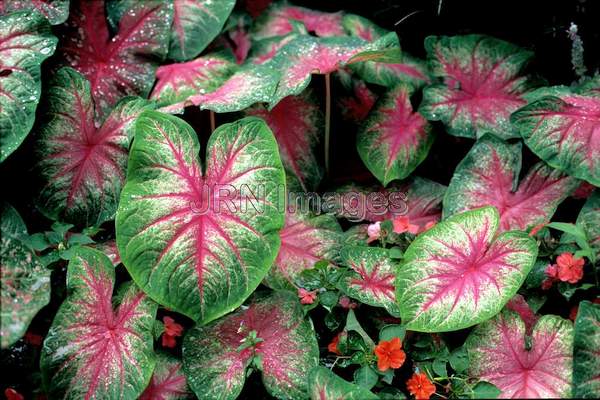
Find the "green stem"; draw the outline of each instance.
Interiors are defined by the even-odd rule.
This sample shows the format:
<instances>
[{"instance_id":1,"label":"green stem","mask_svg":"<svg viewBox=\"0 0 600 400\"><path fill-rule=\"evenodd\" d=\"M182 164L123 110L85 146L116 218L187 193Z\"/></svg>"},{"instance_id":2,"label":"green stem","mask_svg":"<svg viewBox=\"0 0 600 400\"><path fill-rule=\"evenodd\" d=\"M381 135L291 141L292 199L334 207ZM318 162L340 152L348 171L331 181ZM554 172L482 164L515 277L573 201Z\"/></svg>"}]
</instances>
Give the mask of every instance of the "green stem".
<instances>
[{"instance_id":1,"label":"green stem","mask_svg":"<svg viewBox=\"0 0 600 400\"><path fill-rule=\"evenodd\" d=\"M330 134L330 129L331 107L331 96L330 77L329 73L325 75L325 89L326 93L325 116L325 142L324 146L325 158L325 164L326 174L329 175L330 166L329 161Z\"/></svg>"}]
</instances>

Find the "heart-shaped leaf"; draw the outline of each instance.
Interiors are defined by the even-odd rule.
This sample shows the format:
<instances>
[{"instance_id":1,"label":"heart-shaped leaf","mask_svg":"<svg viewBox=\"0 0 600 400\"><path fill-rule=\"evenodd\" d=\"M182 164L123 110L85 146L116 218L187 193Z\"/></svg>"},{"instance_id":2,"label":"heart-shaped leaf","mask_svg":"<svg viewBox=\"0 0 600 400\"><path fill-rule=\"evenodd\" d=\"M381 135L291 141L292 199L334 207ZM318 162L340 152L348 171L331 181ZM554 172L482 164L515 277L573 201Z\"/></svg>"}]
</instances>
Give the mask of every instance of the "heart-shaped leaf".
<instances>
[{"instance_id":1,"label":"heart-shaped leaf","mask_svg":"<svg viewBox=\"0 0 600 400\"><path fill-rule=\"evenodd\" d=\"M499 398L569 398L571 393L571 381L573 362L573 327L571 323L557 316L547 315L540 318L534 327L530 338L526 338L525 324L517 314L506 309L499 315L477 327L467 339L466 346L470 361L469 374L473 377L492 383L501 391Z\"/></svg>"},{"instance_id":2,"label":"heart-shaped leaf","mask_svg":"<svg viewBox=\"0 0 600 400\"><path fill-rule=\"evenodd\" d=\"M514 113L511 119L523 137L526 144L534 153L553 167L585 180L596 186L600 186L600 97L578 95L570 93L568 89L559 87L541 91L545 96L538 100L531 103Z\"/></svg>"},{"instance_id":3,"label":"heart-shaped leaf","mask_svg":"<svg viewBox=\"0 0 600 400\"><path fill-rule=\"evenodd\" d=\"M174 357L166 353L158 353L156 356L156 365L150 383L146 388L138 400L167 400L192 399L193 397L188 387L182 367L182 363Z\"/></svg>"},{"instance_id":4,"label":"heart-shaped leaf","mask_svg":"<svg viewBox=\"0 0 600 400\"><path fill-rule=\"evenodd\" d=\"M276 257L280 242L278 232L284 224L284 196L279 191L284 188L284 174L274 137L262 119L250 117L220 126L209 138L204 174L199 159L200 148L196 134L188 124L176 117L147 110L138 118L135 128L135 139L129 157L127 181L122 194L116 221L117 245L124 264L137 284L150 296L164 306L205 323L235 309L252 293L267 273Z\"/></svg>"},{"instance_id":5,"label":"heart-shaped leaf","mask_svg":"<svg viewBox=\"0 0 600 400\"><path fill-rule=\"evenodd\" d=\"M600 190L596 189L587 200L580 212L577 218L576 224L584 230L589 244L595 252L597 259L600 259Z\"/></svg>"},{"instance_id":6,"label":"heart-shaped leaf","mask_svg":"<svg viewBox=\"0 0 600 400\"><path fill-rule=\"evenodd\" d=\"M526 103L523 95L528 89L527 79L518 75L532 56L531 52L523 50L509 43L493 38L480 35L467 35L450 37L428 37L425 42L433 75L444 79L444 84L435 84L426 88L423 93L423 100L420 110L427 119L441 121L446 125L449 133L456 136L477 138L488 132L504 139L518 137L518 133L511 125L509 119L511 114Z\"/></svg>"},{"instance_id":7,"label":"heart-shaped leaf","mask_svg":"<svg viewBox=\"0 0 600 400\"><path fill-rule=\"evenodd\" d=\"M273 288L288 288L294 284L295 279L302 271L312 268L315 263L323 259L332 260L336 258L338 248L341 238L342 229L334 216L326 214L314 217L308 213L301 210L294 210L294 212L287 212L285 224L280 233L281 245L274 265L266 279L269 286Z\"/></svg>"},{"instance_id":8,"label":"heart-shaped leaf","mask_svg":"<svg viewBox=\"0 0 600 400\"><path fill-rule=\"evenodd\" d=\"M342 25L345 31L348 35L360 38L368 42L373 42L388 33L387 31L366 18L353 14L345 14L342 19Z\"/></svg>"},{"instance_id":9,"label":"heart-shaped leaf","mask_svg":"<svg viewBox=\"0 0 600 400\"><path fill-rule=\"evenodd\" d=\"M450 217L418 236L410 245L404 255L403 264L398 271L396 285L402 319L407 329L425 332L443 332L466 328L486 320L498 313L515 294L524 281L536 260L537 252L537 243L524 232L514 231L506 232L496 236L500 223L498 211L492 207L484 207Z\"/></svg>"},{"instance_id":10,"label":"heart-shaped leaf","mask_svg":"<svg viewBox=\"0 0 600 400\"><path fill-rule=\"evenodd\" d=\"M69 12L69 0L4 0L2 4L0 4L0 14L8 14L17 11L37 11L47 18L52 25L61 24L67 19Z\"/></svg>"},{"instance_id":11,"label":"heart-shaped leaf","mask_svg":"<svg viewBox=\"0 0 600 400\"><path fill-rule=\"evenodd\" d=\"M310 396L310 400L375 400L380 398L368 390L359 386L346 381L334 373L329 368L319 366L312 369L309 376Z\"/></svg>"},{"instance_id":12,"label":"heart-shaped leaf","mask_svg":"<svg viewBox=\"0 0 600 400\"><path fill-rule=\"evenodd\" d=\"M196 325L184 338L183 349L183 363L189 385L199 398L235 399L240 393L244 384L247 368L251 365L262 372L263 383L271 395L278 398L301 399L306 397L309 371L318 364L318 345L311 322L304 319L304 314L297 299L288 292L276 292L270 296L253 302L247 307L205 326Z\"/></svg>"},{"instance_id":13,"label":"heart-shaped leaf","mask_svg":"<svg viewBox=\"0 0 600 400\"><path fill-rule=\"evenodd\" d=\"M299 190L307 191L315 189L319 183L323 174L315 153L315 148L318 143L323 124L320 111L311 95L305 91L300 96L289 96L283 99L270 111L263 105L258 105L246 110L246 114L263 118L273 132L278 143L283 164L287 171L297 178L300 185Z\"/></svg>"},{"instance_id":14,"label":"heart-shaped leaf","mask_svg":"<svg viewBox=\"0 0 600 400\"><path fill-rule=\"evenodd\" d=\"M598 74L592 77L585 81L577 87L577 93L582 95L589 96L593 96L600 97L600 75Z\"/></svg>"},{"instance_id":15,"label":"heart-shaped leaf","mask_svg":"<svg viewBox=\"0 0 600 400\"><path fill-rule=\"evenodd\" d=\"M284 5L272 6L270 10L262 15L257 22L256 28L253 35L255 39L263 39L278 36L283 36L288 34L294 30L294 21L298 21L305 25L307 31L321 37L334 36L340 36L344 35L344 30L342 26L342 13L327 13L296 6Z\"/></svg>"},{"instance_id":16,"label":"heart-shaped leaf","mask_svg":"<svg viewBox=\"0 0 600 400\"><path fill-rule=\"evenodd\" d=\"M189 98L194 95L214 91L230 77L237 70L237 65L227 57L220 54L210 54L185 63L179 63L164 65L158 68L156 72L157 82L152 91L150 98L156 100L159 106L164 107L168 106L168 110L173 113L181 113Z\"/></svg>"},{"instance_id":17,"label":"heart-shaped leaf","mask_svg":"<svg viewBox=\"0 0 600 400\"><path fill-rule=\"evenodd\" d=\"M82 247L75 252L69 263L67 277L68 296L59 309L44 342L40 363L45 384L48 389L48 395L54 398L76 399L85 398L137 398L148 384L155 366L152 330L157 306L132 283L121 289L122 296L119 300L117 309L113 308L112 298L115 275L114 267L106 256L96 250Z\"/></svg>"},{"instance_id":18,"label":"heart-shaped leaf","mask_svg":"<svg viewBox=\"0 0 600 400\"><path fill-rule=\"evenodd\" d=\"M127 95L136 95L147 97L153 84L156 69L167 53L170 22L172 18L172 3L161 0L149 0L141 2L130 0L120 1L110 19L115 22L115 35L111 37L105 14L105 0L97 1L77 1L66 24L66 35L61 43L60 52L68 64L76 69L90 81L92 93L99 117L104 116L118 100Z\"/></svg>"},{"instance_id":19,"label":"heart-shaped leaf","mask_svg":"<svg viewBox=\"0 0 600 400\"><path fill-rule=\"evenodd\" d=\"M27 228L17 211L10 205L4 203L0 217L0 230L2 234L0 253L1 266L0 271L1 294L0 301L1 305L0 320L0 345L2 349L9 347L24 335L31 321L35 316L50 300L50 270L46 269L32 250L24 242L27 238Z\"/></svg>"},{"instance_id":20,"label":"heart-shaped leaf","mask_svg":"<svg viewBox=\"0 0 600 400\"><path fill-rule=\"evenodd\" d=\"M500 230L523 230L550 220L559 204L573 192L578 185L578 180L553 169L541 162L533 166L517 186L521 165L521 143L509 144L491 135L486 135L477 141L466 156L457 167L444 198L444 217L472 209L488 205L496 206L500 214Z\"/></svg>"},{"instance_id":21,"label":"heart-shaped leaf","mask_svg":"<svg viewBox=\"0 0 600 400\"><path fill-rule=\"evenodd\" d=\"M133 134L133 124L137 116L145 109L153 107L148 101L137 98L125 98L116 105L100 126L95 123L97 117L89 83L83 76L73 69L66 67L59 70L52 79L47 95L47 112L38 143L39 164L38 168L45 184L41 191L37 206L51 219L66 221L85 226L98 225L113 218L117 209L121 189L124 184L129 144Z\"/></svg>"},{"instance_id":22,"label":"heart-shaped leaf","mask_svg":"<svg viewBox=\"0 0 600 400\"><path fill-rule=\"evenodd\" d=\"M309 36L298 36L282 48L279 52L268 64L281 73L281 78L270 103L271 108L284 98L291 95L298 95L307 87L310 82L312 74L328 74L335 71L344 63L367 44L362 39L348 37L316 38Z\"/></svg>"},{"instance_id":23,"label":"heart-shaped leaf","mask_svg":"<svg viewBox=\"0 0 600 400\"><path fill-rule=\"evenodd\" d=\"M0 162L4 161L23 141L33 126L37 105L40 98L40 66L43 61L54 53L57 40L51 33L50 26L44 17L37 13L31 13L23 11L0 17Z\"/></svg>"},{"instance_id":24,"label":"heart-shaped leaf","mask_svg":"<svg viewBox=\"0 0 600 400\"><path fill-rule=\"evenodd\" d=\"M414 170L425 158L433 142L433 136L430 125L421 114L413 111L410 100L411 90L407 85L398 85L387 93L377 104L367 120L358 133L357 142L357 148L362 160L375 177L385 186L392 180L407 178Z\"/></svg>"},{"instance_id":25,"label":"heart-shaped leaf","mask_svg":"<svg viewBox=\"0 0 600 400\"><path fill-rule=\"evenodd\" d=\"M355 246L345 246L340 252L341 264L349 267L349 271L339 280L339 288L348 296L356 299L363 303L374 306L383 307L392 315L398 315L399 311L396 300L395 279L398 266L390 257L387 249Z\"/></svg>"},{"instance_id":26,"label":"heart-shaped leaf","mask_svg":"<svg viewBox=\"0 0 600 400\"><path fill-rule=\"evenodd\" d=\"M235 0L174 0L173 19L168 55L171 59L182 61L192 59L202 52L221 31L235 4Z\"/></svg>"},{"instance_id":27,"label":"heart-shaped leaf","mask_svg":"<svg viewBox=\"0 0 600 400\"><path fill-rule=\"evenodd\" d=\"M574 330L573 371L573 398L600 398L600 305L584 301L579 304Z\"/></svg>"}]
</instances>

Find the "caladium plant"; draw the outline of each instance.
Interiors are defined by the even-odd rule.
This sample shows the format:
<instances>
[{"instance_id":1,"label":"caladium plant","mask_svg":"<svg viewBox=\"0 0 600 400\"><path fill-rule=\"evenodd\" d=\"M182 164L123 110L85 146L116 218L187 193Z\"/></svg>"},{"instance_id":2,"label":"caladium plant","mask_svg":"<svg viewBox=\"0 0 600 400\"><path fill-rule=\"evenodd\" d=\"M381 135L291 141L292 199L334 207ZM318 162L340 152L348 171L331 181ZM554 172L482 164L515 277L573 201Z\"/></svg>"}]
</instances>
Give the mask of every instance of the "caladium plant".
<instances>
[{"instance_id":1,"label":"caladium plant","mask_svg":"<svg viewBox=\"0 0 600 400\"><path fill-rule=\"evenodd\" d=\"M575 322L574 333L573 368L573 392L572 394L574 398L596 398L600 396L600 305L592 303L588 301L584 301L580 303Z\"/></svg>"},{"instance_id":2,"label":"caladium plant","mask_svg":"<svg viewBox=\"0 0 600 400\"><path fill-rule=\"evenodd\" d=\"M321 37L336 36L344 35L344 31L342 25L342 13L329 13L321 12L301 7L285 5L275 5L258 20L257 27L253 33L256 39L262 39L277 36L283 36L293 31L294 28L293 21L301 22L306 27L307 31Z\"/></svg>"},{"instance_id":3,"label":"caladium plant","mask_svg":"<svg viewBox=\"0 0 600 400\"><path fill-rule=\"evenodd\" d=\"M500 230L518 229L523 230L550 221L558 205L577 188L579 181L551 168L542 162L535 164L519 183L518 180L521 168L521 143L510 144L490 135L486 135L477 141L466 156L457 167L444 197L444 217L468 210L488 205L494 205L500 213Z\"/></svg>"},{"instance_id":4,"label":"caladium plant","mask_svg":"<svg viewBox=\"0 0 600 400\"><path fill-rule=\"evenodd\" d=\"M403 179L410 175L413 171L426 157L434 138L429 124L421 114L414 112L410 101L411 89L405 85L399 85L390 90L383 99L378 102L370 116L359 131L357 139L357 149L364 163L369 169L380 181L384 187L391 181L397 179Z\"/></svg>"},{"instance_id":5,"label":"caladium plant","mask_svg":"<svg viewBox=\"0 0 600 400\"><path fill-rule=\"evenodd\" d=\"M135 398L141 394L149 383L156 362L153 347L152 329L157 305L132 283L121 288L117 309L113 308L113 287L115 279L115 270L109 259L97 250L81 247L69 263L67 282L68 295L58 311L44 343L40 364L49 395L68 399L89 398Z\"/></svg>"},{"instance_id":6,"label":"caladium plant","mask_svg":"<svg viewBox=\"0 0 600 400\"><path fill-rule=\"evenodd\" d=\"M397 272L396 287L401 316L408 329L427 332L439 332L456 330L472 326L488 319L498 313L524 282L536 259L538 246L525 232L511 231L497 235L500 225L499 212L493 207L484 207L450 217L420 235L413 241L405 252L402 265Z\"/></svg>"},{"instance_id":7,"label":"caladium plant","mask_svg":"<svg viewBox=\"0 0 600 400\"><path fill-rule=\"evenodd\" d=\"M0 14L8 14L17 11L36 11L42 14L53 25L61 24L66 20L69 14L69 10L70 0L5 0L0 5Z\"/></svg>"},{"instance_id":8,"label":"caladium plant","mask_svg":"<svg viewBox=\"0 0 600 400\"><path fill-rule=\"evenodd\" d=\"M559 87L539 90L539 95L533 93L533 97L542 97L520 109L512 115L511 119L523 137L528 147L542 159L555 168L587 181L600 187L600 120L600 97L592 95L587 96L571 93L567 88Z\"/></svg>"},{"instance_id":9,"label":"caladium plant","mask_svg":"<svg viewBox=\"0 0 600 400\"><path fill-rule=\"evenodd\" d=\"M311 372L309 377L310 387L310 400L377 400L379 397L363 387L348 382L338 376L329 369L324 367L316 367Z\"/></svg>"},{"instance_id":10,"label":"caladium plant","mask_svg":"<svg viewBox=\"0 0 600 400\"><path fill-rule=\"evenodd\" d=\"M93 97L98 109L98 116L103 117L123 96L132 95L147 96L151 90L156 69L167 53L169 42L169 28L171 24L173 9L172 3L160 0L149 0L141 3L133 0L122 0L108 9L112 13L108 16L116 33L112 36L106 14L104 0L92 1L78 1L74 2L69 19L66 23L66 34L59 49L61 55L67 63L85 76L90 82Z\"/></svg>"},{"instance_id":11,"label":"caladium plant","mask_svg":"<svg viewBox=\"0 0 600 400\"><path fill-rule=\"evenodd\" d=\"M541 317L535 325L530 337L526 333L525 324L517 314L507 310L476 328L467 339L466 345L470 361L469 374L473 377L492 383L501 391L500 398L569 398L571 394L572 382L571 382L573 362L573 328L572 323L556 316L548 315Z\"/></svg>"},{"instance_id":12,"label":"caladium plant","mask_svg":"<svg viewBox=\"0 0 600 400\"><path fill-rule=\"evenodd\" d=\"M474 138L478 138L488 131L503 139L518 137L518 132L510 125L510 114L527 103L524 97L530 85L525 77L520 76L521 71L533 54L509 43L493 38L480 35L467 35L450 37L429 37L424 41L429 57L432 75L444 79L443 84L433 84L424 90L420 111L428 120L439 120L446 124L449 133L453 135Z\"/></svg>"},{"instance_id":13,"label":"caladium plant","mask_svg":"<svg viewBox=\"0 0 600 400\"><path fill-rule=\"evenodd\" d=\"M135 140L130 153L126 185L123 190L116 220L117 244L122 261L137 284L151 297L162 305L202 322L208 322L238 307L254 290L267 273L276 257L280 242L278 231L283 225L284 196L278 191L284 187L284 174L273 134L262 120L251 117L220 126L209 139L205 169L200 165L198 140L192 128L179 118L147 110L136 120Z\"/></svg>"},{"instance_id":14,"label":"caladium plant","mask_svg":"<svg viewBox=\"0 0 600 400\"><path fill-rule=\"evenodd\" d=\"M50 300L50 270L45 268L35 253L27 244L27 229L21 217L13 207L7 204L3 204L0 216L0 229L2 233L0 252L1 267L0 284L1 284L0 343L2 349L8 348L24 335L31 321L42 307L48 304Z\"/></svg>"},{"instance_id":15,"label":"caladium plant","mask_svg":"<svg viewBox=\"0 0 600 400\"><path fill-rule=\"evenodd\" d=\"M171 32L168 56L174 60L185 61L193 58L200 54L220 32L224 25L235 4L235 0L221 0L217 1L207 0L173 0L173 23Z\"/></svg>"},{"instance_id":16,"label":"caladium plant","mask_svg":"<svg viewBox=\"0 0 600 400\"><path fill-rule=\"evenodd\" d=\"M86 226L94 225L98 226L105 221L113 219L116 213L120 192L124 184L129 145L133 135L133 124L137 116L145 109L152 108L152 104L145 100L130 97L122 99L105 118L99 127L95 122L98 118L96 105L93 99L90 84L83 76L73 69L66 67L58 71L51 82L47 95L47 109L44 123L41 127L38 143L39 161L38 167L44 183L40 193L38 207L51 219L68 221Z\"/></svg>"},{"instance_id":17,"label":"caladium plant","mask_svg":"<svg viewBox=\"0 0 600 400\"><path fill-rule=\"evenodd\" d=\"M261 371L264 384L271 395L279 398L298 399L305 398L308 391L308 372L318 364L318 348L312 323L305 319L299 304L295 298L286 292L277 293L254 301L247 307L205 326L196 326L185 337L183 347L183 361L189 384L199 398L235 399L242 390L249 366Z\"/></svg>"},{"instance_id":18,"label":"caladium plant","mask_svg":"<svg viewBox=\"0 0 600 400\"><path fill-rule=\"evenodd\" d=\"M149 384L139 398L139 400L169 400L192 399L192 394L188 387L182 367L182 363L176 358L166 353L156 353L156 366Z\"/></svg>"},{"instance_id":19,"label":"caladium plant","mask_svg":"<svg viewBox=\"0 0 600 400\"><path fill-rule=\"evenodd\" d=\"M41 95L40 69L42 62L54 53L58 39L51 34L50 26L43 16L35 12L20 11L4 16L0 16L0 162L4 161L23 141L33 126L37 105Z\"/></svg>"},{"instance_id":20,"label":"caladium plant","mask_svg":"<svg viewBox=\"0 0 600 400\"><path fill-rule=\"evenodd\" d=\"M583 229L586 235L588 243L595 252L596 256L596 259L600 259L600 190L596 189L583 206L577 218L576 224Z\"/></svg>"}]
</instances>

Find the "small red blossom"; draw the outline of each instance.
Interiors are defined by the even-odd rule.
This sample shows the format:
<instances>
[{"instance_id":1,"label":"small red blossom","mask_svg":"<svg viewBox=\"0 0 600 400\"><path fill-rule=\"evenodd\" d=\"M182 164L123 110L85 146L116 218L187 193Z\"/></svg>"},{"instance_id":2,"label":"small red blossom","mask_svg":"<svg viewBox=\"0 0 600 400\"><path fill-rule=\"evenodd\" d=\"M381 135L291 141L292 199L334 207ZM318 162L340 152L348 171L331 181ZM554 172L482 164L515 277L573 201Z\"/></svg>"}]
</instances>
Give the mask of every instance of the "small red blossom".
<instances>
[{"instance_id":1,"label":"small red blossom","mask_svg":"<svg viewBox=\"0 0 600 400\"><path fill-rule=\"evenodd\" d=\"M385 372L390 368L395 369L400 368L403 364L406 358L406 354L402 349L401 339L396 337L388 341L380 341L374 351L378 359L377 364L378 368L381 372Z\"/></svg>"},{"instance_id":2,"label":"small red blossom","mask_svg":"<svg viewBox=\"0 0 600 400\"><path fill-rule=\"evenodd\" d=\"M551 288L553 284L559 280L558 277L558 266L555 264L550 264L546 267L545 272L547 278L542 282L541 287L543 290L547 290Z\"/></svg>"},{"instance_id":3,"label":"small red blossom","mask_svg":"<svg viewBox=\"0 0 600 400\"><path fill-rule=\"evenodd\" d=\"M176 346L176 337L180 337L183 332L183 328L180 324L176 323L174 319L166 315L163 319L164 327L164 331L162 335L162 346L165 347L172 348Z\"/></svg>"},{"instance_id":4,"label":"small red blossom","mask_svg":"<svg viewBox=\"0 0 600 400\"><path fill-rule=\"evenodd\" d=\"M358 305L358 304L350 300L350 298L346 296L341 296L339 300L339 303L342 308L347 309L355 309Z\"/></svg>"},{"instance_id":5,"label":"small red blossom","mask_svg":"<svg viewBox=\"0 0 600 400\"><path fill-rule=\"evenodd\" d=\"M337 355L341 355L341 353L338 348L338 346L341 336L343 332L339 332L332 340L328 345L328 351Z\"/></svg>"},{"instance_id":6,"label":"small red blossom","mask_svg":"<svg viewBox=\"0 0 600 400\"><path fill-rule=\"evenodd\" d=\"M406 381L407 388L412 395L418 400L428 400L436 391L435 385L430 381L425 373L414 373L412 377Z\"/></svg>"},{"instance_id":7,"label":"small red blossom","mask_svg":"<svg viewBox=\"0 0 600 400\"><path fill-rule=\"evenodd\" d=\"M409 218L405 216L401 216L396 218L392 221L393 223L393 232L399 234L403 233L408 232L412 234L417 234L420 229L418 225L411 224Z\"/></svg>"},{"instance_id":8,"label":"small red blossom","mask_svg":"<svg viewBox=\"0 0 600 400\"><path fill-rule=\"evenodd\" d=\"M7 388L6 390L5 388L4 394L7 400L24 400L24 396L22 395L14 389L12 388Z\"/></svg>"},{"instance_id":9,"label":"small red blossom","mask_svg":"<svg viewBox=\"0 0 600 400\"><path fill-rule=\"evenodd\" d=\"M29 332L25 332L24 338L25 342L31 345L35 346L39 346L41 345L43 341L43 337L40 335Z\"/></svg>"},{"instance_id":10,"label":"small red blossom","mask_svg":"<svg viewBox=\"0 0 600 400\"><path fill-rule=\"evenodd\" d=\"M298 296L300 299L301 304L307 305L308 304L312 304L316 298L317 294L316 290L312 291L307 291L307 290L303 288L299 288L298 291Z\"/></svg>"},{"instance_id":11,"label":"small red blossom","mask_svg":"<svg viewBox=\"0 0 600 400\"><path fill-rule=\"evenodd\" d=\"M585 263L584 258L575 258L572 253L566 252L558 256L556 260L558 267L558 279L565 282L574 283L578 282L583 276L583 267Z\"/></svg>"},{"instance_id":12,"label":"small red blossom","mask_svg":"<svg viewBox=\"0 0 600 400\"><path fill-rule=\"evenodd\" d=\"M376 222L374 223L369 225L367 229L368 236L367 243L370 243L374 241L379 239L381 235L381 224L380 222Z\"/></svg>"}]
</instances>

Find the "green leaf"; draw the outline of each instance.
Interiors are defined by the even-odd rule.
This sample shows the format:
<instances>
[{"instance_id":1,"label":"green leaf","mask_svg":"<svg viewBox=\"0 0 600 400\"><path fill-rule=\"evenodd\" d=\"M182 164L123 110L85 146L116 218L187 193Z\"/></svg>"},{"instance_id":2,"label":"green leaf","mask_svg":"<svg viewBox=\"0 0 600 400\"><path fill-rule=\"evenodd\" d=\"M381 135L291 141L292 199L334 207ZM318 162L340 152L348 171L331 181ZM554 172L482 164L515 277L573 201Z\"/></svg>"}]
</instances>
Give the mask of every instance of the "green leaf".
<instances>
[{"instance_id":1,"label":"green leaf","mask_svg":"<svg viewBox=\"0 0 600 400\"><path fill-rule=\"evenodd\" d=\"M501 393L501 392L497 387L490 383L483 381L479 381L473 388L473 399L494 399L498 397Z\"/></svg>"},{"instance_id":2,"label":"green leaf","mask_svg":"<svg viewBox=\"0 0 600 400\"><path fill-rule=\"evenodd\" d=\"M45 0L41 1L25 0L4 0L3 9L0 6L0 14L4 13L8 14L17 11L37 11L47 18L51 25L55 25L62 24L67 18L69 14L69 0Z\"/></svg>"},{"instance_id":3,"label":"green leaf","mask_svg":"<svg viewBox=\"0 0 600 400\"><path fill-rule=\"evenodd\" d=\"M354 383L361 387L365 388L365 389L369 390L374 387L377 383L379 379L378 374L369 366L367 365L362 367L355 371L353 375Z\"/></svg>"},{"instance_id":4,"label":"green leaf","mask_svg":"<svg viewBox=\"0 0 600 400\"><path fill-rule=\"evenodd\" d=\"M437 376L443 377L447 377L448 376L447 367L446 369L447 360L438 358L435 358L432 364L432 368L434 372Z\"/></svg>"},{"instance_id":5,"label":"green leaf","mask_svg":"<svg viewBox=\"0 0 600 400\"><path fill-rule=\"evenodd\" d=\"M379 331L379 341L388 341L396 337L400 338L402 340L404 339L406 332L406 328L401 325L386 325Z\"/></svg>"},{"instance_id":6,"label":"green leaf","mask_svg":"<svg viewBox=\"0 0 600 400\"><path fill-rule=\"evenodd\" d=\"M466 371L469 365L469 361L467 352L465 348L462 346L450 352L449 361L451 366L455 372L460 373Z\"/></svg>"},{"instance_id":7,"label":"green leaf","mask_svg":"<svg viewBox=\"0 0 600 400\"><path fill-rule=\"evenodd\" d=\"M600 305L592 303L588 301L584 301L579 304L577 316L575 323L574 346L573 385L573 398L600 398Z\"/></svg>"},{"instance_id":8,"label":"green leaf","mask_svg":"<svg viewBox=\"0 0 600 400\"><path fill-rule=\"evenodd\" d=\"M311 400L335 400L339 399L350 400L377 400L378 396L364 388L346 381L335 374L327 368L318 366L312 369L309 376L309 394Z\"/></svg>"},{"instance_id":9,"label":"green leaf","mask_svg":"<svg viewBox=\"0 0 600 400\"><path fill-rule=\"evenodd\" d=\"M558 286L559 293L560 292L568 302L574 294L578 291L585 291L591 288L595 288L595 285L590 283L584 283L578 286L575 286L566 282L560 282Z\"/></svg>"},{"instance_id":10,"label":"green leaf","mask_svg":"<svg viewBox=\"0 0 600 400\"><path fill-rule=\"evenodd\" d=\"M339 297L339 293L338 293L334 291L327 291L319 294L319 300L320 304L324 306L330 312L332 308L337 305Z\"/></svg>"},{"instance_id":11,"label":"green leaf","mask_svg":"<svg viewBox=\"0 0 600 400\"><path fill-rule=\"evenodd\" d=\"M590 259L593 263L600 258L600 189L596 189L587 200L579 214L576 221L577 226L582 228L586 235L588 243L593 251L592 257Z\"/></svg>"},{"instance_id":12,"label":"green leaf","mask_svg":"<svg viewBox=\"0 0 600 400\"><path fill-rule=\"evenodd\" d=\"M350 332L348 331L353 331L359 334L362 338L365 344L371 349L375 349L375 344L369 336L364 330L356 318L355 314L353 310L349 310L347 315L346 324L344 330Z\"/></svg>"}]
</instances>

